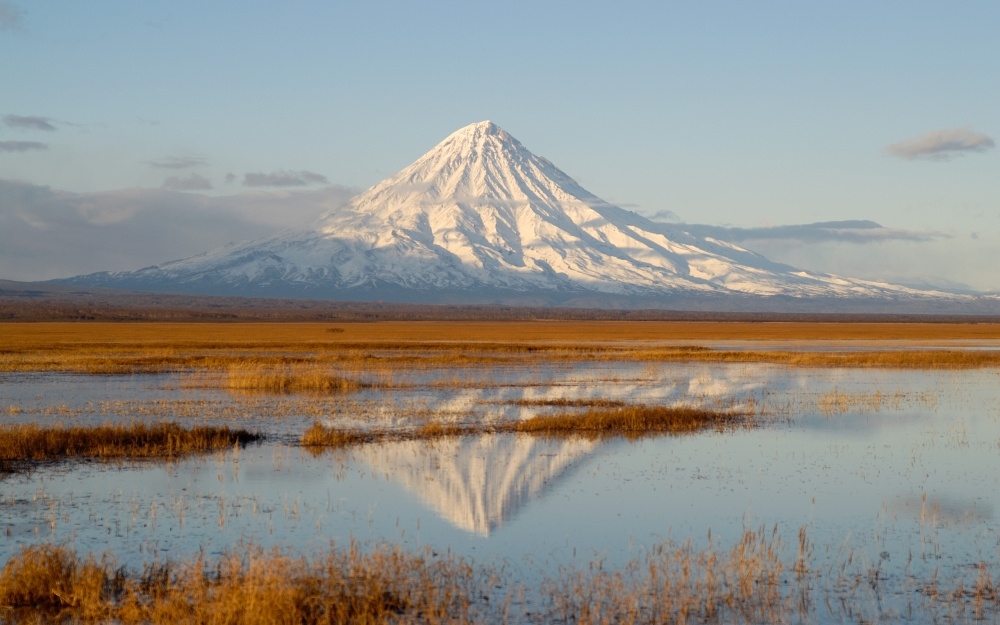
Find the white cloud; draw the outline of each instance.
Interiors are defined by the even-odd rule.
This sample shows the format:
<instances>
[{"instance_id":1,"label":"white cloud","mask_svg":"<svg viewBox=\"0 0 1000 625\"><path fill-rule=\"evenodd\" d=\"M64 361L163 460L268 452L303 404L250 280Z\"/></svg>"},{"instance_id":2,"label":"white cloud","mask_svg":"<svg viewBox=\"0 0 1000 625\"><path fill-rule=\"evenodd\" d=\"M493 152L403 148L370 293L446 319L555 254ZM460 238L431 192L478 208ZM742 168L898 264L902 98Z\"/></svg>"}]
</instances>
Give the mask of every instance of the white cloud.
<instances>
[{"instance_id":1,"label":"white cloud","mask_svg":"<svg viewBox=\"0 0 1000 625\"><path fill-rule=\"evenodd\" d=\"M924 288L929 287L951 290L1000 291L1000 276L994 269L1000 239L995 235L974 237L956 234L950 237L931 240L895 240L873 241L864 245L838 240L815 241L811 243L787 240L764 240L750 241L740 244L772 260L808 270L856 278L887 282Z\"/></svg>"},{"instance_id":2,"label":"white cloud","mask_svg":"<svg viewBox=\"0 0 1000 625\"><path fill-rule=\"evenodd\" d=\"M203 157L191 156L169 156L161 159L150 161L149 165L156 168L169 169L183 169L202 166L207 164L207 160Z\"/></svg>"},{"instance_id":3,"label":"white cloud","mask_svg":"<svg viewBox=\"0 0 1000 625\"><path fill-rule=\"evenodd\" d=\"M865 220L850 220L776 226L747 228L690 224L680 224L684 229L698 236L708 236L735 243L746 243L767 241L782 242L786 245L802 245L822 241L836 241L860 244L865 243L875 243L892 240L919 241L928 241L948 237L945 233L887 228L873 221Z\"/></svg>"},{"instance_id":4,"label":"white cloud","mask_svg":"<svg viewBox=\"0 0 1000 625\"><path fill-rule=\"evenodd\" d=\"M248 173L244 175L243 185L249 187L289 187L306 186L320 184L328 184L327 178L322 175L307 171L280 171L269 173Z\"/></svg>"},{"instance_id":5,"label":"white cloud","mask_svg":"<svg viewBox=\"0 0 1000 625\"><path fill-rule=\"evenodd\" d=\"M930 231L916 231L885 227L873 221L853 220L752 228L743 228L687 224L677 224L673 226L699 236L708 236L731 242L758 253L773 261L812 271L849 277L907 285L922 288L937 288L949 290L1000 291L1000 276L994 269L996 255L1000 245L997 236L981 232L971 235Z\"/></svg>"},{"instance_id":6,"label":"white cloud","mask_svg":"<svg viewBox=\"0 0 1000 625\"><path fill-rule=\"evenodd\" d=\"M665 209L661 209L647 216L648 219L658 222L665 222L672 223L680 221L680 219L678 215L672 211Z\"/></svg>"},{"instance_id":7,"label":"white cloud","mask_svg":"<svg viewBox=\"0 0 1000 625\"><path fill-rule=\"evenodd\" d=\"M909 159L920 159L945 160L968 153L984 152L995 147L995 143L992 138L984 134L975 132L968 128L957 128L959 129L939 130L925 133L917 137L888 145L886 149L889 153L900 158Z\"/></svg>"},{"instance_id":8,"label":"white cloud","mask_svg":"<svg viewBox=\"0 0 1000 625\"><path fill-rule=\"evenodd\" d=\"M185 177L173 176L166 179L162 186L165 189L169 189L177 191L188 191L209 190L214 187L208 179L197 174L193 173Z\"/></svg>"},{"instance_id":9,"label":"white cloud","mask_svg":"<svg viewBox=\"0 0 1000 625\"><path fill-rule=\"evenodd\" d=\"M355 194L354 190L338 186L306 191L260 191L217 197L164 189L128 189L96 193L71 193L22 182L0 179L0 279L41 280L107 270L129 270L197 254L231 242L259 238L307 221L325 211L342 204Z\"/></svg>"}]
</instances>

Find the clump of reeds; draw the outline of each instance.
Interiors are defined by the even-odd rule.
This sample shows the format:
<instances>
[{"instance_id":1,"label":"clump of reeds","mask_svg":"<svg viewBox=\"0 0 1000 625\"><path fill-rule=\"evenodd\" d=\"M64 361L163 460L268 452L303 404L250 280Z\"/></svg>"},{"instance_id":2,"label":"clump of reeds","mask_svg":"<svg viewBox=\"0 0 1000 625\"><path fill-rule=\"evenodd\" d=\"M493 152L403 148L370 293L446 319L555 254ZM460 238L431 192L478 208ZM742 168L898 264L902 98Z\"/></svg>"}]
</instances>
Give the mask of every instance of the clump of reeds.
<instances>
[{"instance_id":1,"label":"clump of reeds","mask_svg":"<svg viewBox=\"0 0 1000 625\"><path fill-rule=\"evenodd\" d=\"M588 438L616 437L637 438L645 436L686 434L711 429L721 430L743 424L750 424L750 416L730 411L717 411L685 406L661 406L627 405L612 407L592 408L587 411L535 416L528 419L498 423L445 423L431 421L410 430L370 429L343 429L315 423L302 435L300 441L303 446L311 448L341 448L359 444L398 440L429 440L446 437L491 434L523 434L545 436L580 436Z\"/></svg>"},{"instance_id":2,"label":"clump of reeds","mask_svg":"<svg viewBox=\"0 0 1000 625\"><path fill-rule=\"evenodd\" d=\"M898 411L904 395L899 391L891 394L880 391L873 393L856 392L852 393L834 389L818 397L817 404L820 412L826 416L841 414L854 410L866 413L879 412L886 406Z\"/></svg>"},{"instance_id":3,"label":"clump of reeds","mask_svg":"<svg viewBox=\"0 0 1000 625\"><path fill-rule=\"evenodd\" d=\"M387 433L383 430L351 430L326 427L317 422L305 431L300 440L301 444L306 447L314 447L337 448L387 439Z\"/></svg>"},{"instance_id":4,"label":"clump of reeds","mask_svg":"<svg viewBox=\"0 0 1000 625\"><path fill-rule=\"evenodd\" d=\"M645 556L635 559L622 569L577 571L567 571L549 583L545 590L557 622L586 623L674 623L697 622L734 623L766 623L785 622L796 616L800 619L811 616L785 600L792 589L783 576L784 564L780 557L782 545L775 529L770 532L761 529L757 531L746 531L729 551L718 552L711 546L699 552L689 542L681 545L666 543L654 547Z\"/></svg>"},{"instance_id":5,"label":"clump of reeds","mask_svg":"<svg viewBox=\"0 0 1000 625\"><path fill-rule=\"evenodd\" d=\"M675 434L696 432L708 429L725 429L746 420L746 416L731 412L716 411L687 406L666 406L629 405L620 407L599 407L580 412L538 415L525 420L508 422L498 427L498 431L553 435L581 434L591 436L620 436L633 437L656 434Z\"/></svg>"},{"instance_id":6,"label":"clump of reeds","mask_svg":"<svg viewBox=\"0 0 1000 625\"><path fill-rule=\"evenodd\" d=\"M38 546L23 548L0 572L0 617L6 623L61 621L152 625L172 623L239 623L248 625L277 623L322 624L331 623L472 622L477 620L471 610L475 577L473 568L457 558L436 558L431 554L412 554L387 546L364 553L354 545L347 549L330 548L329 553L312 558L296 557L276 550L266 551L251 545L208 562L202 557L184 563L149 563L141 573L114 568L107 560L82 559L62 546Z\"/></svg>"},{"instance_id":7,"label":"clump of reeds","mask_svg":"<svg viewBox=\"0 0 1000 625\"><path fill-rule=\"evenodd\" d=\"M485 433L496 430L468 424L452 423L443 423L439 421L430 421L418 427L413 433L412 438L419 439L430 439L465 435L481 433Z\"/></svg>"},{"instance_id":8,"label":"clump of reeds","mask_svg":"<svg viewBox=\"0 0 1000 625\"><path fill-rule=\"evenodd\" d=\"M300 443L305 447L315 450L343 448L368 443L410 440L429 440L452 436L489 433L496 430L491 428L459 424L448 424L432 421L413 429L407 430L394 430L382 428L362 429L344 429L325 426L317 422L308 428L300 438Z\"/></svg>"},{"instance_id":9,"label":"clump of reeds","mask_svg":"<svg viewBox=\"0 0 1000 625\"><path fill-rule=\"evenodd\" d=\"M847 392L836 388L819 396L816 403L819 412L825 416L832 416L852 411L864 413L875 413L885 410L899 411L904 405L915 405L931 407L937 404L937 396L932 392L913 393L900 391L888 392L879 390L873 393L865 392Z\"/></svg>"},{"instance_id":10,"label":"clump of reeds","mask_svg":"<svg viewBox=\"0 0 1000 625\"><path fill-rule=\"evenodd\" d=\"M495 402L499 404L524 407L600 407L604 408L615 407L624 407L629 405L624 401L595 398L582 398L578 399L564 398L555 398L553 399L525 399L515 400L507 402L501 401Z\"/></svg>"},{"instance_id":11,"label":"clump of reeds","mask_svg":"<svg viewBox=\"0 0 1000 625\"><path fill-rule=\"evenodd\" d=\"M325 369L317 366L278 366L249 362L241 362L229 366L226 371L225 386L232 390L274 392L301 392L334 393L350 391L363 386L359 381L332 374Z\"/></svg>"},{"instance_id":12,"label":"clump of reeds","mask_svg":"<svg viewBox=\"0 0 1000 625\"><path fill-rule=\"evenodd\" d=\"M112 570L107 559L97 561L92 557L82 560L66 547L50 545L24 547L18 554L9 560L0 573L0 608L10 610L15 618L11 619L1 611L5 622L31 622L31 619L18 617L31 615L36 622L45 622L44 615L62 618L67 610L74 612L79 619L93 622L107 619L110 615L105 599L110 595L119 576Z\"/></svg>"},{"instance_id":13,"label":"clump of reeds","mask_svg":"<svg viewBox=\"0 0 1000 625\"><path fill-rule=\"evenodd\" d=\"M166 623L295 623L306 625L337 623L399 623L556 622L582 625L616 623L771 623L840 621L845 614L853 622L871 599L864 582L847 589L838 582L824 587L821 574L811 572L804 528L800 532L800 551L791 567L780 555L788 552L775 529L746 530L730 548L715 549L710 533L707 549L666 541L618 568L597 560L578 566L565 566L527 588L506 571L430 551L412 552L388 544L362 550L356 543L305 556L243 544L213 559L202 554L188 560L148 562L138 571L116 566L111 557L81 557L66 547L49 544L24 547L0 569L0 622L7 624L61 622L159 625ZM953 617L947 622L995 622L1000 613L1000 599L993 581L995 568L980 562L974 577L961 577L948 587L941 587L936 570L930 580L909 579L919 592L906 594L901 612L932 615L942 607Z\"/></svg>"},{"instance_id":14,"label":"clump of reeds","mask_svg":"<svg viewBox=\"0 0 1000 625\"><path fill-rule=\"evenodd\" d=\"M23 463L85 457L105 460L170 458L190 454L220 450L261 440L262 436L245 430L226 427L200 426L187 429L172 422L151 425L133 423L128 425L104 425L89 427L42 426L35 424L0 426L0 466L6 464L9 468Z\"/></svg>"}]
</instances>

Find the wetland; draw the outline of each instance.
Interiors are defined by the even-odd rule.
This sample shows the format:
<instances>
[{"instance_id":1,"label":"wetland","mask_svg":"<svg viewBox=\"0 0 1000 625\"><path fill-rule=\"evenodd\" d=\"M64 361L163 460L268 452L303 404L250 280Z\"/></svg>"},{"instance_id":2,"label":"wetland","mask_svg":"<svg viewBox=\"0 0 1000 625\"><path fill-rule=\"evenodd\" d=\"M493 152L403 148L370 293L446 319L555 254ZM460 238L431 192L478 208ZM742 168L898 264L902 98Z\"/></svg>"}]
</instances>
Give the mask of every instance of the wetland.
<instances>
[{"instance_id":1,"label":"wetland","mask_svg":"<svg viewBox=\"0 0 1000 625\"><path fill-rule=\"evenodd\" d=\"M238 622L749 622L988 622L1000 618L1000 518L1000 326L993 324L598 322L460 322L350 323L0 323L0 622L30 622L34 619L120 623L211 622L208 614ZM53 440L100 440L100 433L124 444L53 446ZM153 431L166 432L164 448L150 442Z\"/></svg>"}]
</instances>

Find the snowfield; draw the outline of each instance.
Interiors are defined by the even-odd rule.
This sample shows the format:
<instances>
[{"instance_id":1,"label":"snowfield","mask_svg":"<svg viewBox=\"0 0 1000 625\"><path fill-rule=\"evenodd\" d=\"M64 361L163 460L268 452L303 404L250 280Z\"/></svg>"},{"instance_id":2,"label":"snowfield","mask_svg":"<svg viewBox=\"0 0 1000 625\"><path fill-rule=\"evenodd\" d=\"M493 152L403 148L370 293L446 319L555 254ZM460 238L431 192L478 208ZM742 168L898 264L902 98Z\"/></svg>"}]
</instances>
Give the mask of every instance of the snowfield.
<instances>
[{"instance_id":1,"label":"snowfield","mask_svg":"<svg viewBox=\"0 0 1000 625\"><path fill-rule=\"evenodd\" d=\"M549 161L530 152L510 134L487 120L458 130L406 168L308 224L265 239L232 245L189 258L131 272L91 274L68 282L145 290L262 295L300 291L313 297L365 299L366 289L420 293L423 301L433 300L434 292L491 289L509 292L571 292L645 296L684 293L881 298L958 296L808 272L774 262L731 243L687 233L682 225L658 223L610 204L591 194Z\"/></svg>"}]
</instances>

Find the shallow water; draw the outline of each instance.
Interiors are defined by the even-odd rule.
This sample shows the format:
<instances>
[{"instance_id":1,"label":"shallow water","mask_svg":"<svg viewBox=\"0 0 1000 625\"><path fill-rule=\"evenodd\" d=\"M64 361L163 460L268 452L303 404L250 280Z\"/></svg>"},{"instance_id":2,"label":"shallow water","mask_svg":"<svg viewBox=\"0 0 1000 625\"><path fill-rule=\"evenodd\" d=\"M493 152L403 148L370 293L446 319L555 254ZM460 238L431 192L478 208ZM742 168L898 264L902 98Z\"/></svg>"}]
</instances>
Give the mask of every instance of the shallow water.
<instances>
[{"instance_id":1,"label":"shallow water","mask_svg":"<svg viewBox=\"0 0 1000 625\"><path fill-rule=\"evenodd\" d=\"M526 370L453 370L411 377L412 387L370 389L333 397L239 395L191 386L183 375L106 376L7 373L0 380L0 413L4 421L87 423L138 419L215 422L262 429L270 438L266 444L168 464L63 463L0 481L0 562L26 544L55 541L86 551L112 551L122 564L222 551L248 541L306 552L330 544L389 542L471 557L479 563L501 562L521 580L555 573L564 565L585 567L596 559L616 567L667 540L726 550L747 529L776 527L792 560L803 527L812 546L810 566L822 586L875 572L893 592L876 610L888 614L893 601L905 603L911 579L973 579L978 562L1000 563L1000 370L914 371L792 368L768 364L543 365ZM757 428L674 437L601 441L497 435L367 445L313 456L291 443L315 420L334 425L399 425L417 417L464 421L522 418L551 408L511 405L515 400L608 399L665 404L754 406L760 413Z\"/></svg>"}]
</instances>

